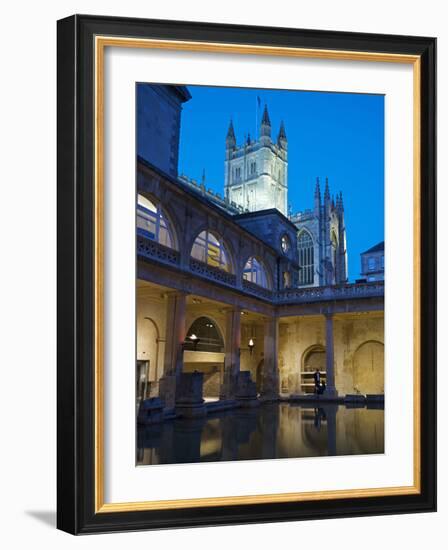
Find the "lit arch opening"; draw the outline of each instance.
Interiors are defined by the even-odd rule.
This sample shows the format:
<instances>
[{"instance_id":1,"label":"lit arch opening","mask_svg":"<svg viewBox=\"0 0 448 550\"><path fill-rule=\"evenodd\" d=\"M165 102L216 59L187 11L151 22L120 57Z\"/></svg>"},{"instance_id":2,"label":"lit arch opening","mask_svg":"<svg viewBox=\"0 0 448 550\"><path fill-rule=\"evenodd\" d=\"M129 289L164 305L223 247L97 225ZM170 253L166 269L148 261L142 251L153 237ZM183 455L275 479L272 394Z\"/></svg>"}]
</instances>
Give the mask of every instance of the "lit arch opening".
<instances>
[{"instance_id":1,"label":"lit arch opening","mask_svg":"<svg viewBox=\"0 0 448 550\"><path fill-rule=\"evenodd\" d=\"M159 202L155 203L143 195L138 194L137 209L137 229L141 234L162 245L172 249L176 248L175 244L174 233L171 225L167 219Z\"/></svg>"},{"instance_id":2,"label":"lit arch opening","mask_svg":"<svg viewBox=\"0 0 448 550\"><path fill-rule=\"evenodd\" d=\"M243 272L243 279L250 282L255 284L264 288L270 288L268 276L265 268L263 264L255 257L250 257L246 263Z\"/></svg>"},{"instance_id":3,"label":"lit arch opening","mask_svg":"<svg viewBox=\"0 0 448 550\"><path fill-rule=\"evenodd\" d=\"M207 230L203 230L196 238L193 245L191 253L191 257L202 262L227 272L231 272L232 268L229 255L226 247L222 239L217 235Z\"/></svg>"},{"instance_id":4,"label":"lit arch opening","mask_svg":"<svg viewBox=\"0 0 448 550\"><path fill-rule=\"evenodd\" d=\"M185 349L193 351L221 353L224 351L224 341L219 329L214 321L208 317L204 316L201 316L194 321L189 328L185 342Z\"/></svg>"}]
</instances>

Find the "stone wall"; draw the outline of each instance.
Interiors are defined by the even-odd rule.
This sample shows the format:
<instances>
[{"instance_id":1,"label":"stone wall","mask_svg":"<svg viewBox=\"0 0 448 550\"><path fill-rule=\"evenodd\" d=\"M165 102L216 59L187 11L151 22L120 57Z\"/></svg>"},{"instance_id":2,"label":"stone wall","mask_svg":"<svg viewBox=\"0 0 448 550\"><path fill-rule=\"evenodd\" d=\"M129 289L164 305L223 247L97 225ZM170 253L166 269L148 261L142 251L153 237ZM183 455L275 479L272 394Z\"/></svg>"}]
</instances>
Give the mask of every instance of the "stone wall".
<instances>
[{"instance_id":1,"label":"stone wall","mask_svg":"<svg viewBox=\"0 0 448 550\"><path fill-rule=\"evenodd\" d=\"M180 132L180 122L182 103L189 100L190 93L183 87L139 83L137 86L137 143L137 154L172 176L177 177L179 140Z\"/></svg>"},{"instance_id":2,"label":"stone wall","mask_svg":"<svg viewBox=\"0 0 448 550\"><path fill-rule=\"evenodd\" d=\"M162 299L158 299L140 296L137 300L137 319L136 323L137 333L137 360L150 361L149 380L151 382L158 381L163 374L166 333L166 302Z\"/></svg>"},{"instance_id":3,"label":"stone wall","mask_svg":"<svg viewBox=\"0 0 448 550\"><path fill-rule=\"evenodd\" d=\"M336 388L340 394L355 393L382 393L384 389L384 318L382 314L368 315L360 315L334 316L334 351ZM309 351L316 347L325 347L325 326L324 317L304 317L280 321L279 338L279 355L280 387L281 393L302 393L301 380L301 371L304 366L304 359Z\"/></svg>"}]
</instances>

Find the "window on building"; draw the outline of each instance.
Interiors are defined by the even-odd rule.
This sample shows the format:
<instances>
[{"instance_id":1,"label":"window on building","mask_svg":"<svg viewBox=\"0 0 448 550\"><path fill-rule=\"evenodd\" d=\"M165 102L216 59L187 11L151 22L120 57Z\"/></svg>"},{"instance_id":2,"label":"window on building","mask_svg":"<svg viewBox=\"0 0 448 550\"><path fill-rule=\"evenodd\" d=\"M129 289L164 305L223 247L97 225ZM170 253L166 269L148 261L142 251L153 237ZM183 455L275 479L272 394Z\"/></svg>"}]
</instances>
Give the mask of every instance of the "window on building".
<instances>
[{"instance_id":1,"label":"window on building","mask_svg":"<svg viewBox=\"0 0 448 550\"><path fill-rule=\"evenodd\" d=\"M281 238L281 247L283 252L286 253L289 251L290 247L290 242L289 238L285 233Z\"/></svg>"},{"instance_id":2,"label":"window on building","mask_svg":"<svg viewBox=\"0 0 448 550\"><path fill-rule=\"evenodd\" d=\"M368 260L368 270L371 271L375 270L376 266L376 263L375 258L371 257L369 257Z\"/></svg>"},{"instance_id":3,"label":"window on building","mask_svg":"<svg viewBox=\"0 0 448 550\"><path fill-rule=\"evenodd\" d=\"M164 214L160 203L156 204L142 195L138 194L137 209L137 229L143 234L153 240L169 248L175 248L172 228L169 223Z\"/></svg>"},{"instance_id":4,"label":"window on building","mask_svg":"<svg viewBox=\"0 0 448 550\"><path fill-rule=\"evenodd\" d=\"M197 237L192 247L191 256L192 257L207 264L229 272L231 271L231 266L229 261L229 257L222 239L210 231L206 230L201 232Z\"/></svg>"},{"instance_id":5,"label":"window on building","mask_svg":"<svg viewBox=\"0 0 448 550\"><path fill-rule=\"evenodd\" d=\"M289 271L285 271L284 273L283 271L283 288L291 288L291 275Z\"/></svg>"},{"instance_id":6,"label":"window on building","mask_svg":"<svg viewBox=\"0 0 448 550\"><path fill-rule=\"evenodd\" d=\"M265 269L261 262L254 257L250 257L244 268L243 273L243 279L258 285L265 288L269 288L269 284L267 274Z\"/></svg>"},{"instance_id":7,"label":"window on building","mask_svg":"<svg viewBox=\"0 0 448 550\"><path fill-rule=\"evenodd\" d=\"M298 235L298 256L300 269L299 272L299 285L313 284L314 280L314 246L312 238L308 231L304 230Z\"/></svg>"},{"instance_id":8,"label":"window on building","mask_svg":"<svg viewBox=\"0 0 448 550\"><path fill-rule=\"evenodd\" d=\"M255 175L256 173L256 162L254 161L252 161L250 165L250 173L251 175Z\"/></svg>"}]
</instances>

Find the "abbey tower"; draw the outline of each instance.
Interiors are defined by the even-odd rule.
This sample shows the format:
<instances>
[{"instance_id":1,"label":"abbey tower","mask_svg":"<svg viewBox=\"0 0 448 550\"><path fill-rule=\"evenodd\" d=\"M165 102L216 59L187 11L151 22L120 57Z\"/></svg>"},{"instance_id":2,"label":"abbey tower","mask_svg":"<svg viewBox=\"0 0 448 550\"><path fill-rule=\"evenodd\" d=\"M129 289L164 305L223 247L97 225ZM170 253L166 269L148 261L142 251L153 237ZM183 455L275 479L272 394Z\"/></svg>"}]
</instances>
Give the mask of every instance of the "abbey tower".
<instances>
[{"instance_id":1,"label":"abbey tower","mask_svg":"<svg viewBox=\"0 0 448 550\"><path fill-rule=\"evenodd\" d=\"M262 118L258 139L252 141L250 134L241 146L237 144L232 120L230 123L226 139L225 176L225 182L224 191L227 202L235 204L250 212L276 208L287 217L287 170L288 166L287 155L287 141L285 129L282 121L276 141L271 140L271 124L267 107L265 106Z\"/></svg>"},{"instance_id":2,"label":"abbey tower","mask_svg":"<svg viewBox=\"0 0 448 550\"><path fill-rule=\"evenodd\" d=\"M226 138L225 175L225 201L230 206L237 207L247 212L257 212L276 208L297 227L297 244L300 269L297 285L303 287L328 286L346 283L348 279L346 233L342 192L335 197L330 196L328 177L325 181L324 195L322 200L319 179L317 179L314 197L314 208L290 214L288 210L288 143L284 123L281 122L276 141L271 140L271 123L267 107L265 105L262 117L258 140L252 140L249 135L241 146L237 145L233 123L230 122Z\"/></svg>"}]
</instances>

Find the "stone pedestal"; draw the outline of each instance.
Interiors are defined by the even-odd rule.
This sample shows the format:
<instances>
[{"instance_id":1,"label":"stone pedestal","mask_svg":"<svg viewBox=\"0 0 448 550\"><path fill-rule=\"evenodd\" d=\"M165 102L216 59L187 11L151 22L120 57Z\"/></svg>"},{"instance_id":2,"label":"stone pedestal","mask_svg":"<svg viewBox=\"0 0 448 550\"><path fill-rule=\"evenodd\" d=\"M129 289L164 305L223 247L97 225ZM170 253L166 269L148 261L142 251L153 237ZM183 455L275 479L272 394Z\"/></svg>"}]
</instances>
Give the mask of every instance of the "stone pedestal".
<instances>
[{"instance_id":1,"label":"stone pedestal","mask_svg":"<svg viewBox=\"0 0 448 550\"><path fill-rule=\"evenodd\" d=\"M251 379L251 375L250 371L243 371L238 374L236 388L236 399L241 407L251 407L258 406L260 403L257 398L257 394L256 383Z\"/></svg>"},{"instance_id":2,"label":"stone pedestal","mask_svg":"<svg viewBox=\"0 0 448 550\"><path fill-rule=\"evenodd\" d=\"M159 396L163 401L166 409L173 409L175 405L177 379L175 374L170 375L166 375L161 378L159 382Z\"/></svg>"},{"instance_id":3,"label":"stone pedestal","mask_svg":"<svg viewBox=\"0 0 448 550\"><path fill-rule=\"evenodd\" d=\"M182 373L178 378L176 392L176 403L175 408L178 415L183 417L190 418L205 416L206 414L206 409L203 397L203 373L196 372L192 373Z\"/></svg>"},{"instance_id":4,"label":"stone pedestal","mask_svg":"<svg viewBox=\"0 0 448 550\"><path fill-rule=\"evenodd\" d=\"M137 420L139 424L150 424L157 423L162 421L164 416L163 411L164 406L162 400L157 397L143 400L140 405L138 413Z\"/></svg>"}]
</instances>

